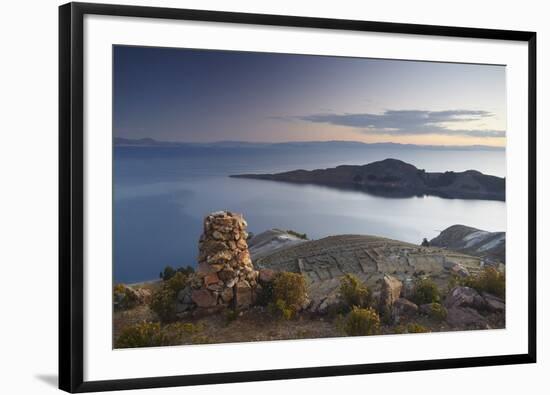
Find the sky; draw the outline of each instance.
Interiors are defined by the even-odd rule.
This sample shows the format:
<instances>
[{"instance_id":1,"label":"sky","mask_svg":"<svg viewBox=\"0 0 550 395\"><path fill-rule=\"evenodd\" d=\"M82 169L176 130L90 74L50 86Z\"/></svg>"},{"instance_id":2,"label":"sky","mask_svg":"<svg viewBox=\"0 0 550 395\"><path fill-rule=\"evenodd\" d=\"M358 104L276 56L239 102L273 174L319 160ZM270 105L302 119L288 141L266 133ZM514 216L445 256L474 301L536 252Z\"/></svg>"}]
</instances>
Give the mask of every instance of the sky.
<instances>
[{"instance_id":1,"label":"sky","mask_svg":"<svg viewBox=\"0 0 550 395\"><path fill-rule=\"evenodd\" d=\"M268 142L345 140L371 143L380 142L439 145L482 145L504 146L506 130L506 103L505 66L410 61L287 54L146 47L114 46L113 119L114 136L128 138L152 138L163 141L200 142L233 141Z\"/></svg>"}]
</instances>

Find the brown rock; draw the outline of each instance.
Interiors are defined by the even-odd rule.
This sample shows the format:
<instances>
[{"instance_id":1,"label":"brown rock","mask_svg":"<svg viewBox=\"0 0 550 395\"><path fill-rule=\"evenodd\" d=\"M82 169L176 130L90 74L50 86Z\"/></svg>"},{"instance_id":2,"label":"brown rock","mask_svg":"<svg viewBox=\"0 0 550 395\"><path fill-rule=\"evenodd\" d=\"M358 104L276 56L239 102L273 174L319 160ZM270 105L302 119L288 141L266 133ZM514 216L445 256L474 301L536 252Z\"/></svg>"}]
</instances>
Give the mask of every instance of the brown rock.
<instances>
[{"instance_id":1,"label":"brown rock","mask_svg":"<svg viewBox=\"0 0 550 395\"><path fill-rule=\"evenodd\" d=\"M246 308L250 306L252 302L252 289L249 284L245 281L241 281L236 284L235 293L235 308Z\"/></svg>"},{"instance_id":2,"label":"brown rock","mask_svg":"<svg viewBox=\"0 0 550 395\"><path fill-rule=\"evenodd\" d=\"M230 280L236 276L235 273L236 272L232 269L224 269L218 273L218 277L223 281L226 282Z\"/></svg>"},{"instance_id":3,"label":"brown rock","mask_svg":"<svg viewBox=\"0 0 550 395\"><path fill-rule=\"evenodd\" d=\"M417 314L419 309L417 305L410 301L404 298L398 298L393 305L393 318L395 323L398 323L404 320L409 319L413 317Z\"/></svg>"},{"instance_id":4,"label":"brown rock","mask_svg":"<svg viewBox=\"0 0 550 395\"><path fill-rule=\"evenodd\" d=\"M488 325L487 320L482 316L474 309L469 307L452 307L448 309L447 317L447 321L451 326L460 328L464 328L473 327L481 329L487 329Z\"/></svg>"},{"instance_id":5,"label":"brown rock","mask_svg":"<svg viewBox=\"0 0 550 395\"><path fill-rule=\"evenodd\" d=\"M221 297L224 303L228 304L233 298L233 289L231 288L225 288L221 293Z\"/></svg>"},{"instance_id":6,"label":"brown rock","mask_svg":"<svg viewBox=\"0 0 550 395\"><path fill-rule=\"evenodd\" d=\"M445 300L445 307L449 308L456 307L469 307L477 309L482 309L487 307L487 303L475 289L468 287L461 286L457 286L450 291Z\"/></svg>"},{"instance_id":7,"label":"brown rock","mask_svg":"<svg viewBox=\"0 0 550 395\"><path fill-rule=\"evenodd\" d=\"M208 286L212 284L217 284L220 280L217 273L208 273L204 278L204 282L205 286Z\"/></svg>"},{"instance_id":8,"label":"brown rock","mask_svg":"<svg viewBox=\"0 0 550 395\"><path fill-rule=\"evenodd\" d=\"M215 306L217 302L217 297L206 289L200 289L198 290L192 290L191 297L194 303L199 307L203 307L203 308Z\"/></svg>"},{"instance_id":9,"label":"brown rock","mask_svg":"<svg viewBox=\"0 0 550 395\"><path fill-rule=\"evenodd\" d=\"M402 283L396 278L392 276L385 274L382 280L382 284L380 296L380 303L381 307L392 307L395 301L399 298L401 291L402 287Z\"/></svg>"},{"instance_id":10,"label":"brown rock","mask_svg":"<svg viewBox=\"0 0 550 395\"><path fill-rule=\"evenodd\" d=\"M486 302L486 306L488 311L495 312L504 312L505 310L505 302L504 300L493 295L485 292L482 292L481 296L483 297Z\"/></svg>"}]
</instances>

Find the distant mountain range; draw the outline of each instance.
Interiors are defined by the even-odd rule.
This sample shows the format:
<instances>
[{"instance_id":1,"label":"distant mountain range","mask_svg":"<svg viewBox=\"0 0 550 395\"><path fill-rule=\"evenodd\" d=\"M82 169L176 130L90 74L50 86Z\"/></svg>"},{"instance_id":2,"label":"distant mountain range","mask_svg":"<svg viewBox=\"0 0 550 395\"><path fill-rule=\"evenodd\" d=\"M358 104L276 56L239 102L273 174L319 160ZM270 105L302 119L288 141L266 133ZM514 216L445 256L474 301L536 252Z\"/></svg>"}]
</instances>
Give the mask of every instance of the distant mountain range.
<instances>
[{"instance_id":1,"label":"distant mountain range","mask_svg":"<svg viewBox=\"0 0 550 395\"><path fill-rule=\"evenodd\" d=\"M468 151L477 150L500 151L505 149L502 147L497 147L481 145L459 146L425 145L403 144L387 142L385 143L367 143L352 141L315 141L293 142L270 143L256 142L232 141L224 141L203 143L193 142L177 142L161 141L150 138L133 139L114 137L114 146L137 147L163 147L202 148L235 148L244 149L248 148L259 149L298 148L296 149L311 148L340 148L355 149L374 148L411 149L434 150L463 150Z\"/></svg>"},{"instance_id":2,"label":"distant mountain range","mask_svg":"<svg viewBox=\"0 0 550 395\"><path fill-rule=\"evenodd\" d=\"M427 195L433 195L448 198L496 200L505 201L505 178L487 175L475 170L469 170L461 172L427 172L412 165L396 159L386 159L364 165L343 165L332 168L312 170L297 170L273 174L245 174L233 175L229 177L277 181L304 184L315 184L344 189L351 189L364 191L372 194L389 197L403 197Z\"/></svg>"}]
</instances>

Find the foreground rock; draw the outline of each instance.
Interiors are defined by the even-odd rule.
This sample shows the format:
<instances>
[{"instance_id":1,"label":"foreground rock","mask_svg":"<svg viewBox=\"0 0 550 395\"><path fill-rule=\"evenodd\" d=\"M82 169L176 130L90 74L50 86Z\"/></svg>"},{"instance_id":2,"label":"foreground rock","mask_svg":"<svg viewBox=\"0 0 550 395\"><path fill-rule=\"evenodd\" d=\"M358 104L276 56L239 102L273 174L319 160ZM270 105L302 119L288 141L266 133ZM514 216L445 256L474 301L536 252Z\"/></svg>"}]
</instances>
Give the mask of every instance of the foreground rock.
<instances>
[{"instance_id":1,"label":"foreground rock","mask_svg":"<svg viewBox=\"0 0 550 395\"><path fill-rule=\"evenodd\" d=\"M333 168L312 170L296 170L288 172L273 174L253 174L233 175L233 177L280 181L296 183L305 183L320 184L334 187L363 190L369 193L387 196L410 196L427 194L448 198L481 199L505 201L505 178L486 175L474 170L459 172L448 171L443 173L436 172L430 173L402 161L394 159L386 159L361 166L351 165L344 165Z\"/></svg>"},{"instance_id":2,"label":"foreground rock","mask_svg":"<svg viewBox=\"0 0 550 395\"><path fill-rule=\"evenodd\" d=\"M440 235L430 241L430 246L439 247L444 247L456 251L484 258L490 263L505 263L506 236L505 232L490 232L462 225L453 225L442 231Z\"/></svg>"},{"instance_id":3,"label":"foreground rock","mask_svg":"<svg viewBox=\"0 0 550 395\"><path fill-rule=\"evenodd\" d=\"M254 268L250 256L246 239L248 235L246 231L247 224L242 215L223 211L210 214L206 217L204 223L204 230L199 242L199 261L197 269L197 275L201 281L194 288L191 292L191 299L198 307L208 309L217 306L232 306L239 309L248 307L253 303L257 286L258 272Z\"/></svg>"}]
</instances>

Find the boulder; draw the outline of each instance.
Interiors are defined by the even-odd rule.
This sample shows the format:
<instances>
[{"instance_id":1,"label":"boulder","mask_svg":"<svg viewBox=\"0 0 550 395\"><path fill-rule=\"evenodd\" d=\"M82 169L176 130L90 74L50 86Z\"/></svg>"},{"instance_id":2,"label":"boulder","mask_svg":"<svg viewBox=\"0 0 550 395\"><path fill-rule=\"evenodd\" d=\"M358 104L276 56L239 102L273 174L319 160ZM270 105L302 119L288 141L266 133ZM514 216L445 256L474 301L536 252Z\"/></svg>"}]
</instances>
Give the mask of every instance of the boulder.
<instances>
[{"instance_id":1,"label":"boulder","mask_svg":"<svg viewBox=\"0 0 550 395\"><path fill-rule=\"evenodd\" d=\"M486 303L486 307L488 311L495 312L504 312L505 310L505 301L502 299L498 297L488 293L484 292L482 292L481 296L483 297Z\"/></svg>"},{"instance_id":2,"label":"boulder","mask_svg":"<svg viewBox=\"0 0 550 395\"><path fill-rule=\"evenodd\" d=\"M485 329L489 328L487 320L482 316L474 309L469 307L464 307L452 306L454 307L448 308L446 321L452 326L456 328L469 328L473 327L479 329Z\"/></svg>"},{"instance_id":3,"label":"boulder","mask_svg":"<svg viewBox=\"0 0 550 395\"><path fill-rule=\"evenodd\" d=\"M235 299L235 308L240 309L249 307L252 303L252 289L248 282L243 280L238 282L235 287L235 291L234 295Z\"/></svg>"},{"instance_id":4,"label":"boulder","mask_svg":"<svg viewBox=\"0 0 550 395\"><path fill-rule=\"evenodd\" d=\"M386 274L382 279L382 284L380 294L380 306L383 308L391 308L396 300L400 297L402 287L402 283L396 278L392 276Z\"/></svg>"},{"instance_id":5,"label":"boulder","mask_svg":"<svg viewBox=\"0 0 550 395\"><path fill-rule=\"evenodd\" d=\"M460 277L468 277L470 274L468 270L462 265L457 263L455 263L450 267L449 271L453 274Z\"/></svg>"},{"instance_id":6,"label":"boulder","mask_svg":"<svg viewBox=\"0 0 550 395\"><path fill-rule=\"evenodd\" d=\"M398 298L393 304L392 316L395 324L396 323L413 318L418 312L419 309L417 305L410 301L404 298Z\"/></svg>"},{"instance_id":7,"label":"boulder","mask_svg":"<svg viewBox=\"0 0 550 395\"><path fill-rule=\"evenodd\" d=\"M217 302L217 297L207 289L200 289L196 290L192 290L191 297L194 303L199 307L205 307L203 308L215 306Z\"/></svg>"},{"instance_id":8,"label":"boulder","mask_svg":"<svg viewBox=\"0 0 550 395\"><path fill-rule=\"evenodd\" d=\"M450 291L445 300L445 307L448 309L455 307L468 307L476 309L483 309L487 307L487 303L483 297L474 289L469 287L461 286L457 286Z\"/></svg>"}]
</instances>

